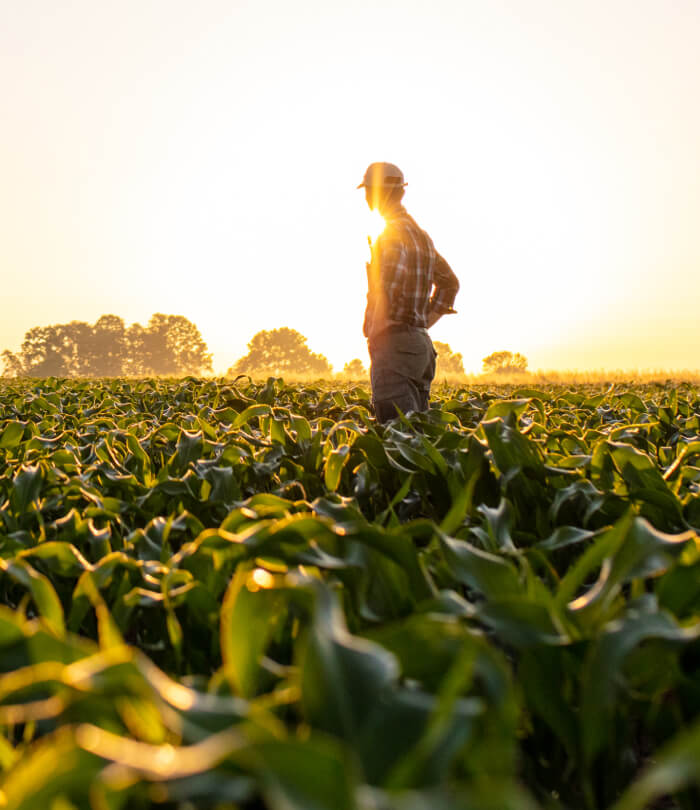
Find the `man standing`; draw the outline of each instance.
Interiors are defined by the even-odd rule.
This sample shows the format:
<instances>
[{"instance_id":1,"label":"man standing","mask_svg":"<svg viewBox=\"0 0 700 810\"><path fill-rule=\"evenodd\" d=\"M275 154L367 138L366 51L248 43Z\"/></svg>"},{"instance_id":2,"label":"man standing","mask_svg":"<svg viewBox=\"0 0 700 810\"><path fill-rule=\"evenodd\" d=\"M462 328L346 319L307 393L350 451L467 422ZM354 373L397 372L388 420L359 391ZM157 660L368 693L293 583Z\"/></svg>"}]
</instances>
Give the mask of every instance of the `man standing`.
<instances>
[{"instance_id":1,"label":"man standing","mask_svg":"<svg viewBox=\"0 0 700 810\"><path fill-rule=\"evenodd\" d=\"M367 203L372 210L378 210L387 223L385 229L371 246L371 261L367 264L368 292L363 331L368 340L371 363L370 375L374 410L378 422L384 422L396 416L396 407L403 411L427 411L431 383L434 377L436 353L427 331L442 315L455 312L453 305L460 284L448 264L437 252L430 237L420 228L402 205L405 183L401 170L393 164L380 162L368 166L359 188L364 188Z\"/></svg>"}]
</instances>

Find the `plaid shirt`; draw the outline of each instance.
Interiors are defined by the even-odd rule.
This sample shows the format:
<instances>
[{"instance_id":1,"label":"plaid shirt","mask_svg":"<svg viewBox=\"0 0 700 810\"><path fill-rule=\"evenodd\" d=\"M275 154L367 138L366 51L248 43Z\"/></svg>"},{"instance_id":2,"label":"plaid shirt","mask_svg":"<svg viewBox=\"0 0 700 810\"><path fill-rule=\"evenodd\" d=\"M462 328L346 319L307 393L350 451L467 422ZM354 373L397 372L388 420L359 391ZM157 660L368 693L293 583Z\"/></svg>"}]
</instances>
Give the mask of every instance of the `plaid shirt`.
<instances>
[{"instance_id":1,"label":"plaid shirt","mask_svg":"<svg viewBox=\"0 0 700 810\"><path fill-rule=\"evenodd\" d=\"M459 282L447 262L437 252L430 237L416 223L402 205L386 217L386 228L373 244L371 260L367 265L368 291L363 331L368 338L393 323L402 323L427 328L429 313L436 312L443 314L454 313L453 305L459 286Z\"/></svg>"}]
</instances>

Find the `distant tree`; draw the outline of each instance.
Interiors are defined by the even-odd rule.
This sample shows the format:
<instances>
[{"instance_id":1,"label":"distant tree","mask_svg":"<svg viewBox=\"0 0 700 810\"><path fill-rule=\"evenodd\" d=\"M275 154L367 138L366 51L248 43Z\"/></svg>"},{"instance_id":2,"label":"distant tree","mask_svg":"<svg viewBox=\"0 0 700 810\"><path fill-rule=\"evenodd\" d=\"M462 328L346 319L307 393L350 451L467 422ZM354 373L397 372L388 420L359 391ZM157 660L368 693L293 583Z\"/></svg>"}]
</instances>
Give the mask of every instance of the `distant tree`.
<instances>
[{"instance_id":1,"label":"distant tree","mask_svg":"<svg viewBox=\"0 0 700 810\"><path fill-rule=\"evenodd\" d=\"M89 376L106 377L118 376L124 373L126 363L128 356L128 345L126 337L126 329L123 319L115 315L103 315L96 322L92 328L92 333L87 340L83 353L87 362Z\"/></svg>"},{"instance_id":2,"label":"distant tree","mask_svg":"<svg viewBox=\"0 0 700 810\"><path fill-rule=\"evenodd\" d=\"M15 355L8 351L3 352L6 373L36 377L55 376L77 376L86 374L87 363L85 355L88 340L91 334L90 324L74 321L67 324L52 325L44 327L34 327L26 333L19 353Z\"/></svg>"},{"instance_id":3,"label":"distant tree","mask_svg":"<svg viewBox=\"0 0 700 810\"><path fill-rule=\"evenodd\" d=\"M146 334L148 330L138 323L133 323L125 332L126 355L123 366L123 374L127 376L137 377L152 373L150 369L149 358L147 354L146 343L147 339Z\"/></svg>"},{"instance_id":4,"label":"distant tree","mask_svg":"<svg viewBox=\"0 0 700 810\"><path fill-rule=\"evenodd\" d=\"M58 367L63 363L54 348L48 346L52 342L54 327L34 327L25 333L24 339L19 353L15 354L7 350L3 350L4 374L14 376L31 376L34 369L44 366ZM46 375L49 376L54 372L50 371Z\"/></svg>"},{"instance_id":5,"label":"distant tree","mask_svg":"<svg viewBox=\"0 0 700 810\"><path fill-rule=\"evenodd\" d=\"M22 376L24 372L21 359L19 356L6 349L2 352L3 366L3 376L12 377Z\"/></svg>"},{"instance_id":6,"label":"distant tree","mask_svg":"<svg viewBox=\"0 0 700 810\"><path fill-rule=\"evenodd\" d=\"M519 353L514 354L508 351L498 351L491 354L483 359L483 372L488 373L504 374L511 373L522 373L526 371L528 363L527 359Z\"/></svg>"},{"instance_id":7,"label":"distant tree","mask_svg":"<svg viewBox=\"0 0 700 810\"><path fill-rule=\"evenodd\" d=\"M187 374L198 375L212 370L211 357L196 325L183 316L157 313L151 317L148 327L144 329L140 324L133 324L127 331L125 335L129 358L127 363L126 373L138 376L145 374L176 376Z\"/></svg>"},{"instance_id":8,"label":"distant tree","mask_svg":"<svg viewBox=\"0 0 700 810\"><path fill-rule=\"evenodd\" d=\"M341 376L354 380L365 379L368 377L368 371L364 366L362 362L359 358L355 358L345 364Z\"/></svg>"},{"instance_id":9,"label":"distant tree","mask_svg":"<svg viewBox=\"0 0 700 810\"><path fill-rule=\"evenodd\" d=\"M228 373L232 374L283 375L287 373L306 375L314 374L327 375L333 371L325 356L311 352L306 344L307 338L297 331L286 326L276 329L259 331L248 344L248 354L238 360Z\"/></svg>"},{"instance_id":10,"label":"distant tree","mask_svg":"<svg viewBox=\"0 0 700 810\"><path fill-rule=\"evenodd\" d=\"M436 378L451 376L465 375L462 353L453 352L449 344L436 341L432 342L437 353L436 368Z\"/></svg>"},{"instance_id":11,"label":"distant tree","mask_svg":"<svg viewBox=\"0 0 700 810\"><path fill-rule=\"evenodd\" d=\"M211 370L211 357L197 327L182 316L155 314L146 329L136 323L127 330L122 319L114 315L104 315L93 325L79 321L30 329L26 334L20 350L17 354L5 350L2 355L5 375L42 377L47 376L82 376L86 377L155 374L199 374Z\"/></svg>"}]
</instances>

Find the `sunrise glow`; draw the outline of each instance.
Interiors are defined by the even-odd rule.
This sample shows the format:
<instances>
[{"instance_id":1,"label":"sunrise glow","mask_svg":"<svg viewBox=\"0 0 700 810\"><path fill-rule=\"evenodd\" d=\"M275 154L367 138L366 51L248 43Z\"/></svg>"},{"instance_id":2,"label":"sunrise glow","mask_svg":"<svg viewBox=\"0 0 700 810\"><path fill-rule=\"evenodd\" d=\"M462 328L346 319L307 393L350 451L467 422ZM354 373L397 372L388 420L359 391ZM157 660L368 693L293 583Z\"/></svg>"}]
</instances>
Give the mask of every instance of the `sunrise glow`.
<instances>
[{"instance_id":1,"label":"sunrise glow","mask_svg":"<svg viewBox=\"0 0 700 810\"><path fill-rule=\"evenodd\" d=\"M525 353L532 368L684 369L700 367L696 309L700 294L700 56L700 4L608 2L422 0L406 5L387 0L348 3L166 2L103 4L79 0L66 6L6 2L1 13L0 70L13 78L6 92L0 154L4 318L0 327L0 349L17 350L29 328L117 314L128 323L145 323L153 312L182 314L198 325L221 374L244 352L257 331L285 326L296 329L339 370L352 357L367 358L362 326L366 289L367 235L377 238L359 182L368 163L383 159L400 165L407 180L405 206L432 238L461 281L455 315L441 320L431 334L463 354L466 370L479 372L484 355L501 348Z\"/></svg>"}]
</instances>

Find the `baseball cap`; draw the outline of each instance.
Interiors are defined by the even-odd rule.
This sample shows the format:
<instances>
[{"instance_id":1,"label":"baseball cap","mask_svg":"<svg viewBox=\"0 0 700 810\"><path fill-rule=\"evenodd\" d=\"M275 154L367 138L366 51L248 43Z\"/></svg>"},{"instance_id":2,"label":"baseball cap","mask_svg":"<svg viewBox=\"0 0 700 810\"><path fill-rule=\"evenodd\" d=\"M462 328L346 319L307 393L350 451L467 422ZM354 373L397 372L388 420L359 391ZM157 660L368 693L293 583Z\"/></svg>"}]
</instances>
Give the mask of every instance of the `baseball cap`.
<instances>
[{"instance_id":1,"label":"baseball cap","mask_svg":"<svg viewBox=\"0 0 700 810\"><path fill-rule=\"evenodd\" d=\"M364 175L363 181L357 187L357 189L368 186L405 186L404 176L401 170L395 164L384 162L376 162L369 165Z\"/></svg>"}]
</instances>

